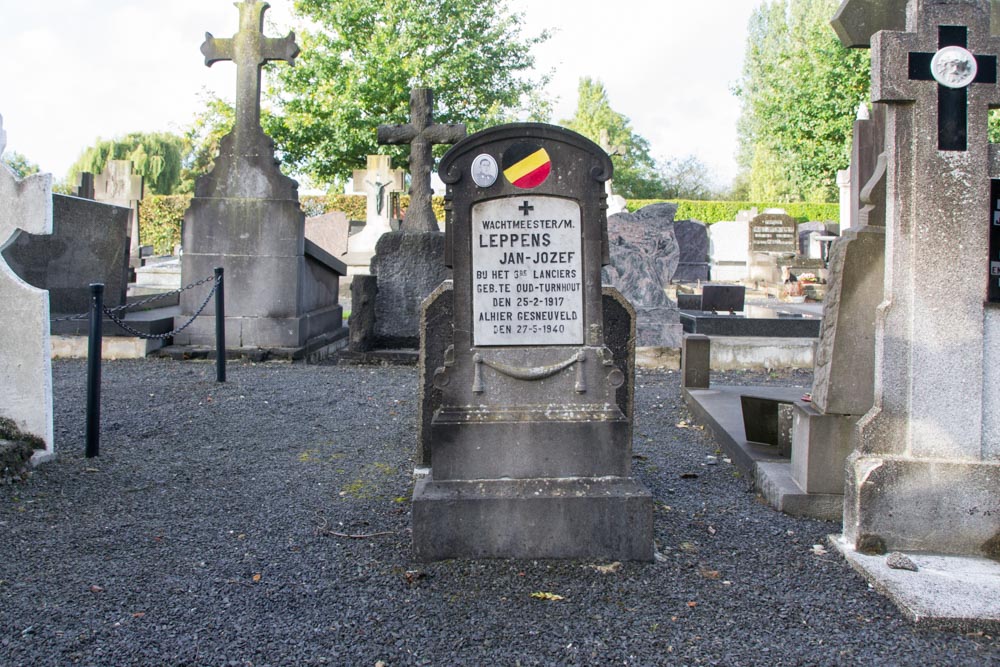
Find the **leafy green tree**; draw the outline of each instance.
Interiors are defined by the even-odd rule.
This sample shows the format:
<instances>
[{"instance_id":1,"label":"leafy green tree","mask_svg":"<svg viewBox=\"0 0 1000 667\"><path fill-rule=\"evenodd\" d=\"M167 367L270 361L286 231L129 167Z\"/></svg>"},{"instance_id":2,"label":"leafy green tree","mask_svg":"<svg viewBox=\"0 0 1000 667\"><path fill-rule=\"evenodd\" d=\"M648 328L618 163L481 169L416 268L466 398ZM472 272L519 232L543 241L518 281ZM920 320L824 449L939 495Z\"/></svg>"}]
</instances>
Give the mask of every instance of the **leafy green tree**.
<instances>
[{"instance_id":1,"label":"leafy green tree","mask_svg":"<svg viewBox=\"0 0 1000 667\"><path fill-rule=\"evenodd\" d=\"M626 198L647 199L666 197L665 187L657 170L656 160L651 156L649 142L632 130L630 120L622 114L612 109L603 83L589 77L581 77L578 88L578 105L573 118L561 121L562 125L579 133L596 142L600 141L602 131L607 132L609 147L622 149L611 153L615 170L613 182L614 191Z\"/></svg>"},{"instance_id":2,"label":"leafy green tree","mask_svg":"<svg viewBox=\"0 0 1000 667\"><path fill-rule=\"evenodd\" d=\"M660 179L665 190L662 196L668 199L703 200L716 198L719 194L707 166L695 156L691 155L685 157L666 161L660 168Z\"/></svg>"},{"instance_id":3,"label":"leafy green tree","mask_svg":"<svg viewBox=\"0 0 1000 667\"><path fill-rule=\"evenodd\" d=\"M285 164L323 184L343 178L365 163L365 155L380 151L395 155L398 164L408 153L408 147L378 147L376 137L377 125L409 122L409 90L420 85L434 89L436 122L466 123L470 131L481 129L529 108L545 112L533 92L544 87L545 80L531 77L535 59L530 50L548 35L526 36L522 33L522 15L508 11L506 0L296 0L295 11L308 27L297 35L302 51L294 67L278 67L269 97L275 112L264 116L265 129L275 140Z\"/></svg>"},{"instance_id":4,"label":"leafy green tree","mask_svg":"<svg viewBox=\"0 0 1000 667\"><path fill-rule=\"evenodd\" d=\"M19 179L23 179L28 176L40 172L40 167L32 162L24 155L16 151L11 151L3 154L2 161L15 175Z\"/></svg>"},{"instance_id":5,"label":"leafy green tree","mask_svg":"<svg viewBox=\"0 0 1000 667\"><path fill-rule=\"evenodd\" d=\"M869 100L870 54L867 50L849 50L841 45L829 23L840 0L768 0L753 13L749 26L744 72L734 91L742 100L742 114L739 126L741 168L749 173L749 196L753 200L809 201L833 201L837 195L836 172L849 163L852 126L859 103Z\"/></svg>"},{"instance_id":6,"label":"leafy green tree","mask_svg":"<svg viewBox=\"0 0 1000 667\"><path fill-rule=\"evenodd\" d=\"M97 174L102 173L110 160L132 160L134 172L144 177L146 186L152 194L166 195L173 194L181 183L182 157L185 151L185 142L182 137L169 133L147 133L135 132L116 139L106 140L98 139L96 144L86 149L71 167L66 182L75 183L80 173L86 171Z\"/></svg>"}]
</instances>

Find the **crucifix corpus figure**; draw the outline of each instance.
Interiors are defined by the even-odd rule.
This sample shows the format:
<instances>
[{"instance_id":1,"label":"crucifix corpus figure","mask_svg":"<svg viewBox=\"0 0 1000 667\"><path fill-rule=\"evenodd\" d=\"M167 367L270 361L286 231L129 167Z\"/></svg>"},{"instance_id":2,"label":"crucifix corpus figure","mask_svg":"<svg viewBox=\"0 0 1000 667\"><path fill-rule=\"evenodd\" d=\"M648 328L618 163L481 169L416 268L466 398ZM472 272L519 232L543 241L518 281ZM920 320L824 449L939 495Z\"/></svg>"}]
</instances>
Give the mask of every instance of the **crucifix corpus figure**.
<instances>
[{"instance_id":1,"label":"crucifix corpus figure","mask_svg":"<svg viewBox=\"0 0 1000 667\"><path fill-rule=\"evenodd\" d=\"M433 94L430 88L416 88L411 91L410 102L411 122L405 125L383 125L378 127L377 136L379 144L410 144L411 150L409 164L411 176L410 204L401 227L404 232L438 231L438 226L431 205L431 172L434 162L432 152L433 146L455 144L466 136L465 124L433 124Z\"/></svg>"}]
</instances>

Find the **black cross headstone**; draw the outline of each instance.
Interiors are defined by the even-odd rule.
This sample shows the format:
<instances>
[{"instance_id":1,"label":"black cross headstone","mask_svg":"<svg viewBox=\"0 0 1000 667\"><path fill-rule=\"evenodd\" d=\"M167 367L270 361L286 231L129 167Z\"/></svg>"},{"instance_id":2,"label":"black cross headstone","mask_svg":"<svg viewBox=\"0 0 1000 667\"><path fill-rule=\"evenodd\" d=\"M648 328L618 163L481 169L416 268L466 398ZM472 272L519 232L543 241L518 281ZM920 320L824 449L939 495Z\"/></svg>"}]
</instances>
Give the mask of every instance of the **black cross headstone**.
<instances>
[{"instance_id":1,"label":"black cross headstone","mask_svg":"<svg viewBox=\"0 0 1000 667\"><path fill-rule=\"evenodd\" d=\"M968 85L975 84L997 84L997 57L993 55L983 55L975 54L976 73L971 83L960 87L950 87L938 82L938 149L944 151L967 151L968 98ZM931 66L935 54L924 52L909 52L909 80L927 81L936 80ZM968 29L964 26L949 26L943 25L939 26L938 49L955 46L964 49L968 44Z\"/></svg>"},{"instance_id":2,"label":"black cross headstone","mask_svg":"<svg viewBox=\"0 0 1000 667\"><path fill-rule=\"evenodd\" d=\"M439 231L431 205L431 173L433 166L432 146L442 144L453 144L466 137L465 124L434 124L433 119L433 94L430 88L416 88L411 91L410 104L411 123L403 125L383 125L378 127L377 136L379 144L410 144L411 149L409 165L411 176L410 204L401 228L405 232Z\"/></svg>"}]
</instances>

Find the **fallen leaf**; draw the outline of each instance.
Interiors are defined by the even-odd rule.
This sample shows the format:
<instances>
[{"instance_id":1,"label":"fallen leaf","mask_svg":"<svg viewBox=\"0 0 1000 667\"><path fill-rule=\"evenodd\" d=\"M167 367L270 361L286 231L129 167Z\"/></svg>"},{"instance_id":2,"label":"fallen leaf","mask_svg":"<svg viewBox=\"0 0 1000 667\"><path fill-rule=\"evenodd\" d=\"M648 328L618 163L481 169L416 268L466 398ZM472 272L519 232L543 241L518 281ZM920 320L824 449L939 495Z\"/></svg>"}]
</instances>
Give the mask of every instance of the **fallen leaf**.
<instances>
[{"instance_id":1,"label":"fallen leaf","mask_svg":"<svg viewBox=\"0 0 1000 667\"><path fill-rule=\"evenodd\" d=\"M91 585L89 588L90 592L95 593L100 593L104 591L104 588L98 585Z\"/></svg>"},{"instance_id":2,"label":"fallen leaf","mask_svg":"<svg viewBox=\"0 0 1000 667\"><path fill-rule=\"evenodd\" d=\"M134 618L141 618L145 616L145 612L137 612L132 614L133 619Z\"/></svg>"},{"instance_id":3,"label":"fallen leaf","mask_svg":"<svg viewBox=\"0 0 1000 667\"><path fill-rule=\"evenodd\" d=\"M687 472L686 473L682 473L680 476L681 479L695 479L699 477L698 473Z\"/></svg>"},{"instance_id":4,"label":"fallen leaf","mask_svg":"<svg viewBox=\"0 0 1000 667\"><path fill-rule=\"evenodd\" d=\"M535 592L530 594L530 597L534 599L550 601L559 601L564 599L564 597L553 593L547 592Z\"/></svg>"},{"instance_id":5,"label":"fallen leaf","mask_svg":"<svg viewBox=\"0 0 1000 667\"><path fill-rule=\"evenodd\" d=\"M814 544L811 548L811 553L816 556L825 555L829 552L820 544Z\"/></svg>"},{"instance_id":6,"label":"fallen leaf","mask_svg":"<svg viewBox=\"0 0 1000 667\"><path fill-rule=\"evenodd\" d=\"M607 565L591 565L590 567L596 571L602 574L610 574L618 572L622 566L621 562L617 562L617 561Z\"/></svg>"},{"instance_id":7,"label":"fallen leaf","mask_svg":"<svg viewBox=\"0 0 1000 667\"><path fill-rule=\"evenodd\" d=\"M678 428L686 429L687 428L691 428L691 426L685 421L683 420L674 425Z\"/></svg>"},{"instance_id":8,"label":"fallen leaf","mask_svg":"<svg viewBox=\"0 0 1000 667\"><path fill-rule=\"evenodd\" d=\"M255 583L261 581L262 575L259 573L257 573L252 576L252 581Z\"/></svg>"},{"instance_id":9,"label":"fallen leaf","mask_svg":"<svg viewBox=\"0 0 1000 667\"><path fill-rule=\"evenodd\" d=\"M695 601L689 601L686 605L690 608L694 608L698 606L698 603Z\"/></svg>"},{"instance_id":10,"label":"fallen leaf","mask_svg":"<svg viewBox=\"0 0 1000 667\"><path fill-rule=\"evenodd\" d=\"M717 531L713 526L709 525L707 531L708 529L709 534L714 535L715 535Z\"/></svg>"},{"instance_id":11,"label":"fallen leaf","mask_svg":"<svg viewBox=\"0 0 1000 667\"><path fill-rule=\"evenodd\" d=\"M702 569L701 568L700 573L704 578L711 580L716 580L720 578L720 572L716 570Z\"/></svg>"},{"instance_id":12,"label":"fallen leaf","mask_svg":"<svg viewBox=\"0 0 1000 667\"><path fill-rule=\"evenodd\" d=\"M410 586L426 576L424 572L417 570L407 570L404 574L404 578Z\"/></svg>"}]
</instances>

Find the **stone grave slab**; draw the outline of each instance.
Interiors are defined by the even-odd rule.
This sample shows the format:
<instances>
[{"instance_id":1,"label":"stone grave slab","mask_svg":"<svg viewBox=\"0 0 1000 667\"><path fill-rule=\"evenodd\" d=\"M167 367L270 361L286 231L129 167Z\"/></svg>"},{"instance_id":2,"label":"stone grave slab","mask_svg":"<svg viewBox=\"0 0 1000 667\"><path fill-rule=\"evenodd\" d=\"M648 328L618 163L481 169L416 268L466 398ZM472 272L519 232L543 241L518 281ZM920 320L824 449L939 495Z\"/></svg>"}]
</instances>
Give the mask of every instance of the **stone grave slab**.
<instances>
[{"instance_id":1,"label":"stone grave slab","mask_svg":"<svg viewBox=\"0 0 1000 667\"><path fill-rule=\"evenodd\" d=\"M414 554L420 560L466 557L653 559L651 495L631 477L630 419L618 404L630 366L616 359L606 334L600 271L608 259L604 182L613 175L610 160L600 147L576 133L550 125L528 123L494 127L461 141L444 156L439 172L447 186L451 212L446 255L455 273L453 341L432 380L442 400L430 424L430 473L416 483L413 501ZM485 156L499 166L494 180L475 170ZM625 326L620 315L613 326Z\"/></svg>"},{"instance_id":2,"label":"stone grave slab","mask_svg":"<svg viewBox=\"0 0 1000 667\"><path fill-rule=\"evenodd\" d=\"M25 282L48 292L52 317L87 312L91 301L89 286L92 282L105 284L104 302L107 307L118 307L125 303L129 262L129 229L131 218L130 209L86 199L55 194L52 196L53 230L51 235L37 236L22 234L4 250L3 255L8 264Z\"/></svg>"},{"instance_id":3,"label":"stone grave slab","mask_svg":"<svg viewBox=\"0 0 1000 667\"><path fill-rule=\"evenodd\" d=\"M677 269L672 279L675 282L705 282L709 280L709 239L706 224L696 220L681 220L674 223L674 229L679 251L679 260Z\"/></svg>"},{"instance_id":4,"label":"stone grave slab","mask_svg":"<svg viewBox=\"0 0 1000 667\"><path fill-rule=\"evenodd\" d=\"M34 455L38 461L54 454L51 358L51 344L49 330L49 301L47 293L22 281L0 255L0 303L4 304L4 324L0 329L0 378L0 416L13 420L19 431L43 439L45 450ZM0 166L0 251L6 249L22 233L43 235L52 233L52 213L51 174L36 174L19 181L6 166ZM0 155L6 147L6 133L0 116Z\"/></svg>"}]
</instances>

